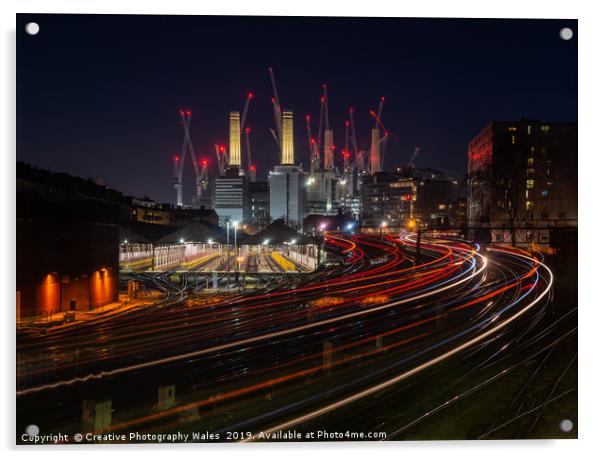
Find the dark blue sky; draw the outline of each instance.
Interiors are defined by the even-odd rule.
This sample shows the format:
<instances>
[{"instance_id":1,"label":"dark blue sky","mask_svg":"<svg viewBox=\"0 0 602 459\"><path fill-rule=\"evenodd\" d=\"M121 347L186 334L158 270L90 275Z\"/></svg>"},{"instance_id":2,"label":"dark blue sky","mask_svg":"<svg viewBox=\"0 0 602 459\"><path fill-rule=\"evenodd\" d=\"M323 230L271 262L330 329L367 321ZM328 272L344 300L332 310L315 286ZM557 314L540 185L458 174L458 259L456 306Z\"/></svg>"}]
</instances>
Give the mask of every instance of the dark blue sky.
<instances>
[{"instance_id":1,"label":"dark blue sky","mask_svg":"<svg viewBox=\"0 0 602 459\"><path fill-rule=\"evenodd\" d=\"M227 143L228 111L242 109L246 92L253 91L256 96L249 113L248 124L253 130L252 151L261 178L277 159L277 149L268 130L273 124L268 66L273 66L283 107L295 110L295 157L307 167L309 162L304 122L305 113L312 114L317 124L321 83L329 84L330 117L337 145L342 146L347 108L355 107L359 143L367 145L372 122L367 111L376 108L380 95L387 97L382 118L387 129L398 137L387 148L386 168L406 163L416 144L423 148L416 164L465 173L468 141L490 120L509 120L523 117L554 121L577 121L577 22L573 20L506 20L229 17L175 16L46 15L24 14L17 16L17 158L37 166L86 177L103 178L105 183L126 193L173 202L172 157L181 147L183 134L176 111L183 106L193 111L191 135L198 156L210 158L212 178L217 172L213 143ZM184 186L186 203L193 195L192 166L188 163ZM23 26L31 20L40 23L39 35L26 36ZM560 40L559 29L569 26L576 32L572 41Z\"/></svg>"}]
</instances>

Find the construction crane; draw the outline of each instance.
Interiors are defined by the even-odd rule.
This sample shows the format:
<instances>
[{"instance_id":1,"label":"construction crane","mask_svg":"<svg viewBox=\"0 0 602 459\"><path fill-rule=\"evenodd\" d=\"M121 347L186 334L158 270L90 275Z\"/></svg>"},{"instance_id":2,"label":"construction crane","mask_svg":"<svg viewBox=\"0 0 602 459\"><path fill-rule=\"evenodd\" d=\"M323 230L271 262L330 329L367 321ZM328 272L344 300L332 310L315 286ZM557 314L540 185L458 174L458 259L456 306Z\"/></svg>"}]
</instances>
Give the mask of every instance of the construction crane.
<instances>
[{"instance_id":1,"label":"construction crane","mask_svg":"<svg viewBox=\"0 0 602 459\"><path fill-rule=\"evenodd\" d=\"M353 150L354 158L354 166L358 171L358 172L364 174L367 170L367 166L365 160L365 156L364 152L359 150L357 144L357 139L356 134L354 113L355 113L354 109L350 107L349 112L350 136L350 140Z\"/></svg>"},{"instance_id":2,"label":"construction crane","mask_svg":"<svg viewBox=\"0 0 602 459\"><path fill-rule=\"evenodd\" d=\"M385 97L384 99L384 96L380 98L380 100L376 114L377 115L376 118L374 128L379 128L379 121L382 117L382 113Z\"/></svg>"},{"instance_id":3,"label":"construction crane","mask_svg":"<svg viewBox=\"0 0 602 459\"><path fill-rule=\"evenodd\" d=\"M278 95L277 88L273 71L272 67L268 68L273 93L272 102L274 113L274 118L276 129L269 129L272 134L280 151L280 156L282 153L282 111Z\"/></svg>"},{"instance_id":4,"label":"construction crane","mask_svg":"<svg viewBox=\"0 0 602 459\"><path fill-rule=\"evenodd\" d=\"M343 153L344 167L343 167L345 175L347 175L351 172L350 157L349 147L350 125L350 121L346 119L345 124L345 147Z\"/></svg>"},{"instance_id":5,"label":"construction crane","mask_svg":"<svg viewBox=\"0 0 602 459\"><path fill-rule=\"evenodd\" d=\"M312 135L311 122L311 116L306 114L306 126L308 141L308 146L310 154L310 170L312 173L316 172L320 170L320 152L316 140Z\"/></svg>"},{"instance_id":6,"label":"construction crane","mask_svg":"<svg viewBox=\"0 0 602 459\"><path fill-rule=\"evenodd\" d=\"M209 183L209 173L208 169L209 163L208 159L204 158L203 157L200 161L201 168L200 173L200 182L202 189L203 190L207 190ZM200 201L197 203L200 204Z\"/></svg>"},{"instance_id":7,"label":"construction crane","mask_svg":"<svg viewBox=\"0 0 602 459\"><path fill-rule=\"evenodd\" d=\"M372 130L372 137L371 156L376 156L374 165L371 158L371 169L377 166L378 171L382 170L386 151L386 143L389 136L389 133L382 122L382 112L385 98L381 96L378 107L377 112L370 110L369 113L375 120L374 128ZM383 137L380 136L380 128L383 132ZM372 170L373 174L376 171Z\"/></svg>"},{"instance_id":8,"label":"construction crane","mask_svg":"<svg viewBox=\"0 0 602 459\"><path fill-rule=\"evenodd\" d=\"M334 168L334 151L335 149L333 137L333 132L330 128L329 120L328 101L327 84L322 84L323 94L321 102L324 124L324 135L323 139L324 157L324 169L331 172Z\"/></svg>"},{"instance_id":9,"label":"construction crane","mask_svg":"<svg viewBox=\"0 0 602 459\"><path fill-rule=\"evenodd\" d=\"M246 137L246 142L241 146L241 150L246 150L246 154L248 161L247 167L250 168L251 164L250 149L250 145L248 137L248 133L246 131L246 121L249 108L251 102L255 95L251 92L249 92L245 101L245 105L244 106L240 123L240 129L241 135L244 133Z\"/></svg>"},{"instance_id":10,"label":"construction crane","mask_svg":"<svg viewBox=\"0 0 602 459\"><path fill-rule=\"evenodd\" d=\"M219 173L221 177L224 177L229 165L229 157L225 145L221 144L215 144L215 149L217 160Z\"/></svg>"},{"instance_id":11,"label":"construction crane","mask_svg":"<svg viewBox=\"0 0 602 459\"><path fill-rule=\"evenodd\" d=\"M192 143L190 133L190 128L192 113L190 110L185 110L181 109L179 112L180 118L184 131L184 136L182 148L180 155L176 154L174 158L174 186L177 194L176 199L178 207L183 205L182 188L182 181L183 171L187 153L190 152L196 179L196 194L195 199L196 203L200 202L204 190L203 186L203 182Z\"/></svg>"},{"instance_id":12,"label":"construction crane","mask_svg":"<svg viewBox=\"0 0 602 459\"><path fill-rule=\"evenodd\" d=\"M174 185L176 192L177 196L176 201L177 206L182 206L182 169L181 165L183 162L180 154L175 153L173 159L174 164L173 165L173 177Z\"/></svg>"},{"instance_id":13,"label":"construction crane","mask_svg":"<svg viewBox=\"0 0 602 459\"><path fill-rule=\"evenodd\" d=\"M245 101L245 103L242 114L240 126L241 126L241 133L242 133L245 127L246 120L249 108L251 102L255 95L251 92L249 92Z\"/></svg>"},{"instance_id":14,"label":"construction crane","mask_svg":"<svg viewBox=\"0 0 602 459\"><path fill-rule=\"evenodd\" d=\"M420 147L418 146L416 147L415 147L414 151L411 157L406 166L408 168L414 168L414 166L415 160L418 155L420 151Z\"/></svg>"},{"instance_id":15,"label":"construction crane","mask_svg":"<svg viewBox=\"0 0 602 459\"><path fill-rule=\"evenodd\" d=\"M244 131L245 137L246 152L249 171L251 181L254 182L256 181L256 167L253 165L252 160L250 141L250 136L251 130L248 126Z\"/></svg>"}]
</instances>

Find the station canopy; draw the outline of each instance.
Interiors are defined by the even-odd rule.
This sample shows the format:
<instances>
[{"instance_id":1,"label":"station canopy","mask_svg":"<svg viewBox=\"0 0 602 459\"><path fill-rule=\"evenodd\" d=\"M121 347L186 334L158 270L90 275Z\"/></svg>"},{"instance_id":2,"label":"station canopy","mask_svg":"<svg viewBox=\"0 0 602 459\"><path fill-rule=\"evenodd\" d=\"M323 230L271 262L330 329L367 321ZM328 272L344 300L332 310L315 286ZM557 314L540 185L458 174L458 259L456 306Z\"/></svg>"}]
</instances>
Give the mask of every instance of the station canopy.
<instances>
[{"instance_id":1,"label":"station canopy","mask_svg":"<svg viewBox=\"0 0 602 459\"><path fill-rule=\"evenodd\" d=\"M164 237L160 238L156 243L163 244L178 244L183 242L196 243L208 243L209 241L218 242L222 242L225 240L225 236L220 228L216 226L199 222L194 222L184 227L180 228Z\"/></svg>"},{"instance_id":2,"label":"station canopy","mask_svg":"<svg viewBox=\"0 0 602 459\"><path fill-rule=\"evenodd\" d=\"M240 239L240 244L254 245L269 244L267 245L284 244L298 244L302 245L311 244L316 244L316 241L310 237L298 232L289 226L281 219L277 219L261 231L253 235L246 235Z\"/></svg>"},{"instance_id":3,"label":"station canopy","mask_svg":"<svg viewBox=\"0 0 602 459\"><path fill-rule=\"evenodd\" d=\"M151 243L148 239L144 237L124 226L120 226L119 230L120 232L120 242L124 243L137 244L149 244Z\"/></svg>"}]
</instances>

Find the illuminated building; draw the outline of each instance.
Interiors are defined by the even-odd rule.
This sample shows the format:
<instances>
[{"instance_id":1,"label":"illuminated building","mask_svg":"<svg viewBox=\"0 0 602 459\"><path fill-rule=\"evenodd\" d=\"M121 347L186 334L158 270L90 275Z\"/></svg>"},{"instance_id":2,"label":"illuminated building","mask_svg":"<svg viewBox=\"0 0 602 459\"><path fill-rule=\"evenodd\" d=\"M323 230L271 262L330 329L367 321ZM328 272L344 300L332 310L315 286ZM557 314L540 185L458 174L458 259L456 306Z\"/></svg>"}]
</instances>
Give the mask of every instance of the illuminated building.
<instances>
[{"instance_id":1,"label":"illuminated building","mask_svg":"<svg viewBox=\"0 0 602 459\"><path fill-rule=\"evenodd\" d=\"M276 166L273 171L269 172L268 179L270 190L270 216L271 220L283 219L287 225L297 227L301 225L305 214L306 200L304 185L307 176L300 167L294 165L293 120L293 112L289 110L283 110L282 151L281 164Z\"/></svg>"},{"instance_id":2,"label":"illuminated building","mask_svg":"<svg viewBox=\"0 0 602 459\"><path fill-rule=\"evenodd\" d=\"M257 181L249 183L249 223L255 227L260 228L267 226L270 222L270 191L268 181Z\"/></svg>"},{"instance_id":3,"label":"illuminated building","mask_svg":"<svg viewBox=\"0 0 602 459\"><path fill-rule=\"evenodd\" d=\"M240 121L240 113L237 111L231 111L229 115L229 165L241 168L241 144Z\"/></svg>"},{"instance_id":4,"label":"illuminated building","mask_svg":"<svg viewBox=\"0 0 602 459\"><path fill-rule=\"evenodd\" d=\"M301 225L306 212L306 204L304 184L307 179L307 175L298 166L284 166L275 166L274 171L270 171L268 178L270 189L270 217L272 221L278 219L283 219L286 224L293 227L297 227Z\"/></svg>"},{"instance_id":5,"label":"illuminated building","mask_svg":"<svg viewBox=\"0 0 602 459\"><path fill-rule=\"evenodd\" d=\"M490 234L494 241L504 241L510 238L545 243L549 242L550 234L547 230L530 230L525 227L575 227L577 222L577 123L551 123L524 119L516 122L491 122L468 144L468 187L467 206L468 220L471 226L496 227L511 227L513 231L492 230ZM519 234L514 234L519 227Z\"/></svg>"},{"instance_id":6,"label":"illuminated building","mask_svg":"<svg viewBox=\"0 0 602 459\"><path fill-rule=\"evenodd\" d=\"M282 113L282 146L281 165L294 165L294 152L293 129L293 114L292 110L285 109Z\"/></svg>"},{"instance_id":7,"label":"illuminated building","mask_svg":"<svg viewBox=\"0 0 602 459\"><path fill-rule=\"evenodd\" d=\"M171 214L168 210L162 209L161 206L153 201L133 198L132 201L132 219L139 222L164 225L170 225Z\"/></svg>"},{"instance_id":8,"label":"illuminated building","mask_svg":"<svg viewBox=\"0 0 602 459\"><path fill-rule=\"evenodd\" d=\"M331 171L313 171L307 178L305 182L305 189L308 214L320 214L324 215L337 213L338 209L336 198L337 180Z\"/></svg>"},{"instance_id":9,"label":"illuminated building","mask_svg":"<svg viewBox=\"0 0 602 459\"><path fill-rule=\"evenodd\" d=\"M214 209L219 218L220 225L224 226L226 221L230 221L247 222L249 217L249 183L246 177L240 174L238 167L230 167L224 176L215 179L213 196L214 198Z\"/></svg>"},{"instance_id":10,"label":"illuminated building","mask_svg":"<svg viewBox=\"0 0 602 459\"><path fill-rule=\"evenodd\" d=\"M452 226L460 226L464 223L458 217L460 182L456 179L448 176L442 172L434 169L396 168L395 172L380 172L370 175L362 175L361 198L361 215L362 229L377 228L383 221L387 221L387 228L405 228L409 220L420 221L423 226L437 227Z\"/></svg>"}]
</instances>

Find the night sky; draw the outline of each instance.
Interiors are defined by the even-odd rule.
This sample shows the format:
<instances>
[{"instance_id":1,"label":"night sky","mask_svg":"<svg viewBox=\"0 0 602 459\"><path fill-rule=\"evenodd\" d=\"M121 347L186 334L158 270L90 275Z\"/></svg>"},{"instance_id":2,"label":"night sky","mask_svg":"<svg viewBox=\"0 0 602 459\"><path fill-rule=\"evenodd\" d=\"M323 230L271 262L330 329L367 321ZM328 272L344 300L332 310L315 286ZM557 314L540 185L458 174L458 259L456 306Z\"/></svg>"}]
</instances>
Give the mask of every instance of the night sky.
<instances>
[{"instance_id":1,"label":"night sky","mask_svg":"<svg viewBox=\"0 0 602 459\"><path fill-rule=\"evenodd\" d=\"M312 114L316 132L322 83L328 83L331 125L338 148L336 162L341 167L340 147L344 145L344 123L349 106L355 108L359 148L367 147L373 122L367 111L376 108L380 96L386 97L382 120L394 137L387 147L385 168L406 164L416 144L422 148L415 165L450 170L462 177L466 170L467 143L488 121L527 118L555 121L577 121L577 22L573 20L485 20L233 17L36 15L26 14L17 16L17 159L45 168L103 180L107 184L129 195L145 195L162 202L174 202L172 157L182 146L183 130L179 123L178 108L188 108L193 111L191 134L197 156L210 159L212 179L218 174L213 144L227 142L229 110L242 110L246 93L256 94L248 115L254 161L260 178L264 178L279 156L269 130L273 124L268 66L273 66L282 106L295 112L295 157L307 170L309 159L305 130L305 114ZM189 204L194 193L192 164L187 160L184 182L185 202ZM40 34L28 37L23 26L32 20L40 24ZM568 42L559 38L561 27L571 27L576 35Z\"/></svg>"}]
</instances>

